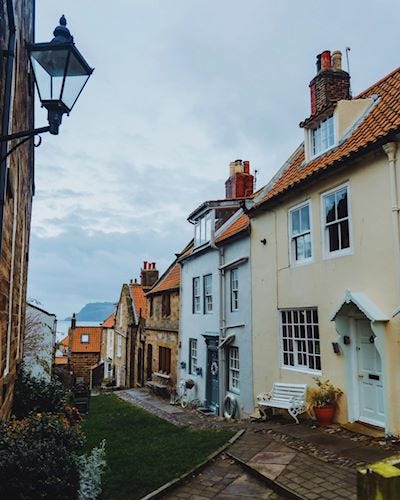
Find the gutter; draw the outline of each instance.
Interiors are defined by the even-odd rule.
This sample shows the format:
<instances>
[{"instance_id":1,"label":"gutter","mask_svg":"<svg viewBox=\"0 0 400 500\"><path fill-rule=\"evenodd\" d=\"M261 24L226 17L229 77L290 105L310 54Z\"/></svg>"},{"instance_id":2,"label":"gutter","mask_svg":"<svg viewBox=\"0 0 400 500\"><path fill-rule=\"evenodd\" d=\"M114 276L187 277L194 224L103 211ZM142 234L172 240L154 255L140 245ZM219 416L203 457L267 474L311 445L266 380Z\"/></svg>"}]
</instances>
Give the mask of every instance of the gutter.
<instances>
[{"instance_id":1,"label":"gutter","mask_svg":"<svg viewBox=\"0 0 400 500\"><path fill-rule=\"evenodd\" d=\"M16 29L14 11L13 0L7 0L7 5L8 27L9 32L8 47L6 53L7 60L6 65L3 114L2 119L1 136L9 135L10 131L11 109L13 76L16 45ZM7 180L7 159L5 158L0 165L0 256L2 252L2 243L3 239L2 235L3 229L4 210L6 190ZM0 157L3 158L8 154L8 142L1 142L0 151Z\"/></svg>"}]
</instances>

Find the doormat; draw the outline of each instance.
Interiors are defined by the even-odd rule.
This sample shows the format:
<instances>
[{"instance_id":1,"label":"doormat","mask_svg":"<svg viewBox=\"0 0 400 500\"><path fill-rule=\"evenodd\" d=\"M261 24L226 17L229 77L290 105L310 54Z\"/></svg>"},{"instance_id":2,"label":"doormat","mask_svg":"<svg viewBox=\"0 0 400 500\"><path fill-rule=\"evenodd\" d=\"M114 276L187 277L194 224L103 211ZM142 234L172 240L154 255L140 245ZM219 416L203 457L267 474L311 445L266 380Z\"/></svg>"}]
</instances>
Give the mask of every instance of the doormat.
<instances>
[{"instance_id":1,"label":"doormat","mask_svg":"<svg viewBox=\"0 0 400 500\"><path fill-rule=\"evenodd\" d=\"M214 415L215 417L215 411L212 410L212 409L205 407L201 407L197 408L197 411L205 415Z\"/></svg>"},{"instance_id":2,"label":"doormat","mask_svg":"<svg viewBox=\"0 0 400 500\"><path fill-rule=\"evenodd\" d=\"M385 438L385 433L383 429L378 427L373 426L359 422L350 423L342 424L343 428L352 432L375 438Z\"/></svg>"}]
</instances>

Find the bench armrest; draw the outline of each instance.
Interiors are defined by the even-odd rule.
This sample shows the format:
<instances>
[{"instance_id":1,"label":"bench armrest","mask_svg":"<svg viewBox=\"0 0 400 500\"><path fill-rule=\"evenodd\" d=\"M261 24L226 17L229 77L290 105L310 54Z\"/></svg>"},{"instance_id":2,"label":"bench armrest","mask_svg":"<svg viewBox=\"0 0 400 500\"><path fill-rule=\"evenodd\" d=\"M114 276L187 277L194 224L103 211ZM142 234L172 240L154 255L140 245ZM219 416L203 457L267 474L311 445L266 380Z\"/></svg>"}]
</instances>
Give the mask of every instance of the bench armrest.
<instances>
[{"instance_id":1,"label":"bench armrest","mask_svg":"<svg viewBox=\"0 0 400 500\"><path fill-rule=\"evenodd\" d=\"M292 408L303 409L301 410L305 409L305 397L293 396L290 401L291 406Z\"/></svg>"}]
</instances>

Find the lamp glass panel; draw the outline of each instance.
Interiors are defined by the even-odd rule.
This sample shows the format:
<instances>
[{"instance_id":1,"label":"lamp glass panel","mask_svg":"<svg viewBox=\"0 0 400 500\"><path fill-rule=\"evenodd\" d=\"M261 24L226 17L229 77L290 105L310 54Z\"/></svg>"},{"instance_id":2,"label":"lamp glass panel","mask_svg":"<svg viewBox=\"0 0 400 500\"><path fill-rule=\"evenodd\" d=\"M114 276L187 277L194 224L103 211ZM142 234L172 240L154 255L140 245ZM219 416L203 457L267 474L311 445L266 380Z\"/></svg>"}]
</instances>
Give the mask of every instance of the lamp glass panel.
<instances>
[{"instance_id":1,"label":"lamp glass panel","mask_svg":"<svg viewBox=\"0 0 400 500\"><path fill-rule=\"evenodd\" d=\"M32 51L31 54L31 59L40 97L42 101L47 100L59 100L68 56L68 50L50 50Z\"/></svg>"},{"instance_id":2,"label":"lamp glass panel","mask_svg":"<svg viewBox=\"0 0 400 500\"><path fill-rule=\"evenodd\" d=\"M90 75L72 51L70 55L62 97L63 103L71 110L77 99L82 89Z\"/></svg>"}]
</instances>

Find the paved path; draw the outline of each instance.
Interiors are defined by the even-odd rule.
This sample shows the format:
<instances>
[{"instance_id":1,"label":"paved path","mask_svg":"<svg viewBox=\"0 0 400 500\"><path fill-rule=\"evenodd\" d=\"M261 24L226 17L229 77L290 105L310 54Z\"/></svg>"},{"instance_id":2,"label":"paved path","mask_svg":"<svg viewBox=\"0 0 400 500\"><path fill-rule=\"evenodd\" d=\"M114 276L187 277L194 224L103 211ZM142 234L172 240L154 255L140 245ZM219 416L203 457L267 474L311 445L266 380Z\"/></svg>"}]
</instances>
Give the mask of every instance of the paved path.
<instances>
[{"instance_id":1,"label":"paved path","mask_svg":"<svg viewBox=\"0 0 400 500\"><path fill-rule=\"evenodd\" d=\"M356 499L356 467L379 460L400 451L397 444L388 443L383 439L368 437L345 430L338 426L327 428L319 428L308 421L297 425L285 419L252 423L248 421L226 422L221 418L202 415L195 411L183 410L140 389L132 389L118 392L119 397L131 402L177 425L201 428L214 428L229 427L234 430L245 429L245 433L221 456L195 476L163 497L172 499L181 498L195 499L222 498L284 498L283 489L290 498L311 499L344 499L349 500ZM277 489L282 496L273 493L269 487Z\"/></svg>"}]
</instances>

